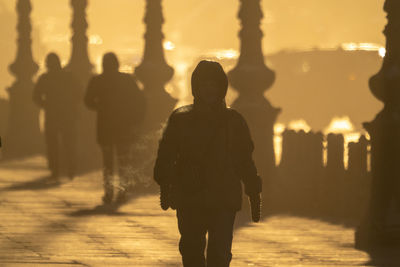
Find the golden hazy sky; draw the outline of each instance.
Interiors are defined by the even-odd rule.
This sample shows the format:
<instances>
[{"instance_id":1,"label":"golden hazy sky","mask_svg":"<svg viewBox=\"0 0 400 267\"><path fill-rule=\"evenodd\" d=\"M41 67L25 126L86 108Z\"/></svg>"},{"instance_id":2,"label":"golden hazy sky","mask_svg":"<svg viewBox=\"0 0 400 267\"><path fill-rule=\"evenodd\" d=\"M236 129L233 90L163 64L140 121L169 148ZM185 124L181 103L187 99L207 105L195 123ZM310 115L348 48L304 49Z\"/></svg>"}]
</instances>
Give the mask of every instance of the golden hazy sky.
<instances>
[{"instance_id":1,"label":"golden hazy sky","mask_svg":"<svg viewBox=\"0 0 400 267\"><path fill-rule=\"evenodd\" d=\"M386 22L385 15L382 9L384 0L262 0L264 16L261 26L265 36L263 44L265 53L269 53L285 49L300 49L314 47L330 47L350 42L366 42L384 45L385 38L381 33ZM240 1L216 0L163 0L165 22L164 31L166 39L176 44L176 49L168 54L169 64L174 65L173 59L180 53L195 59L200 53L218 49L238 49L239 45L237 35L240 25L236 17ZM128 54L136 55L139 59L142 52L144 27L142 21L145 4L145 0L90 0L88 9L89 33L95 43L97 39L103 41L101 45L91 44L90 49L91 60L95 63L103 52L112 50L121 55ZM65 62L68 58L70 50L69 44L71 11L68 0L32 0L33 7L32 18L34 29L34 57L38 63L43 62L44 55L50 51L57 51ZM0 85L4 89L4 82L10 83L13 79L7 73L7 67L15 57L15 30L16 18L14 12L15 0L0 0L0 9L2 20L2 49L0 75L2 81Z\"/></svg>"}]
</instances>

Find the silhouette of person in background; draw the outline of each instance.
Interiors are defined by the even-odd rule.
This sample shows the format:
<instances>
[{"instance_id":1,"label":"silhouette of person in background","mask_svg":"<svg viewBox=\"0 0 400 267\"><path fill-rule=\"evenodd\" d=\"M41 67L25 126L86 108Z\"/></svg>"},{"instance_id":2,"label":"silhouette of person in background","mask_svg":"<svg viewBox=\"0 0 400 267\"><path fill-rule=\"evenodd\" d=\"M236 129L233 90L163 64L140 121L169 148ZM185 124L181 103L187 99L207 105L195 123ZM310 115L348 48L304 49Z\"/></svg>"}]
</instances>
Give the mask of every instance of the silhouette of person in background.
<instances>
[{"instance_id":1,"label":"silhouette of person in background","mask_svg":"<svg viewBox=\"0 0 400 267\"><path fill-rule=\"evenodd\" d=\"M104 190L103 203L108 204L112 203L114 192L113 180L114 166L114 153L116 154L120 183L116 202L119 203L126 201L126 195L130 181L130 177L132 173L131 158L131 151L132 145L138 135L138 131L144 118L145 106L145 100L144 95L137 85L132 75L126 74L119 72L119 62L115 53L108 53L103 56L103 73L92 78L89 82L84 101L88 108L95 110L97 113L97 140L102 149L103 159Z\"/></svg>"},{"instance_id":2,"label":"silhouette of person in background","mask_svg":"<svg viewBox=\"0 0 400 267\"><path fill-rule=\"evenodd\" d=\"M184 266L197 267L197 266L222 267L229 266L232 257L231 250L234 223L236 212L241 209L242 197L242 191L241 180L245 186L245 191L251 200L260 199L261 187L261 181L252 158L253 144L248 127L243 117L236 111L226 107L225 98L228 86L227 76L219 63L208 61L201 61L193 72L191 81L194 104L182 107L174 111L170 117L159 145L158 155L154 170L154 180L163 188L169 187L169 206L177 211L178 227L181 235L179 248ZM208 231L207 259L205 259L204 252L206 245L206 235Z\"/></svg>"},{"instance_id":3,"label":"silhouette of person in background","mask_svg":"<svg viewBox=\"0 0 400 267\"><path fill-rule=\"evenodd\" d=\"M75 157L76 159L76 145L77 129L76 125L77 121L78 99L77 95L78 83L72 73L63 70L58 55L54 53L49 53L46 58L46 64L47 72L40 76L33 90L33 101L40 107L44 109L45 115L45 137L47 150L48 163L52 178L57 178L60 174L60 150L63 151L67 164L67 174L71 179L75 176L76 166Z\"/></svg>"}]
</instances>

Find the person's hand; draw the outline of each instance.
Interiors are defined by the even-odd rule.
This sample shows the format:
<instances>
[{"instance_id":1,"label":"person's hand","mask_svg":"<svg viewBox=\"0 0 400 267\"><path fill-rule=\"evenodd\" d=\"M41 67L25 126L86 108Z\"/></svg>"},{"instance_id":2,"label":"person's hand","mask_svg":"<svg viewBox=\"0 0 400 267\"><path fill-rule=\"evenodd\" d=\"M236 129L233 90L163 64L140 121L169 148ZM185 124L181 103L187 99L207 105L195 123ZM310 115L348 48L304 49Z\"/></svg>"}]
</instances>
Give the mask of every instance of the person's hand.
<instances>
[{"instance_id":1,"label":"person's hand","mask_svg":"<svg viewBox=\"0 0 400 267\"><path fill-rule=\"evenodd\" d=\"M169 186L167 185L164 185L160 186L160 205L163 210L168 210L169 206L170 208L169 190Z\"/></svg>"},{"instance_id":2,"label":"person's hand","mask_svg":"<svg viewBox=\"0 0 400 267\"><path fill-rule=\"evenodd\" d=\"M160 188L160 205L162 209L166 211L167 210L170 208L173 210L176 210L176 204L174 196L173 187L172 185L161 185Z\"/></svg>"},{"instance_id":3,"label":"person's hand","mask_svg":"<svg viewBox=\"0 0 400 267\"><path fill-rule=\"evenodd\" d=\"M249 196L249 198L251 210L252 221L255 222L259 222L261 218L261 196L260 194L257 194Z\"/></svg>"}]
</instances>

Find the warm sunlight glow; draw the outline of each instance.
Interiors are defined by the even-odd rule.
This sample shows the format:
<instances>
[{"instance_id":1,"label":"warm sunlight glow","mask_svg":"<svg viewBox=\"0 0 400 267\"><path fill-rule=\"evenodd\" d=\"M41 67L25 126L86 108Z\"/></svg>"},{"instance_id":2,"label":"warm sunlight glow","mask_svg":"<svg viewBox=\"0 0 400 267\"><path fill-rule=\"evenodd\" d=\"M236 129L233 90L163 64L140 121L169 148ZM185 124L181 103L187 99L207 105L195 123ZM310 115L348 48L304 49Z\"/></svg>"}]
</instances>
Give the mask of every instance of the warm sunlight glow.
<instances>
[{"instance_id":1,"label":"warm sunlight glow","mask_svg":"<svg viewBox=\"0 0 400 267\"><path fill-rule=\"evenodd\" d=\"M282 123L275 123L274 128L274 136L273 140L274 144L275 160L276 165L280 165L279 164L281 160L282 148L282 134L285 130L286 126Z\"/></svg>"},{"instance_id":2,"label":"warm sunlight glow","mask_svg":"<svg viewBox=\"0 0 400 267\"><path fill-rule=\"evenodd\" d=\"M347 51L376 51L380 54L378 55L383 58L384 57L386 53L386 49L380 45L379 44L369 43L344 43L341 45L342 49L343 49Z\"/></svg>"},{"instance_id":3,"label":"warm sunlight glow","mask_svg":"<svg viewBox=\"0 0 400 267\"><path fill-rule=\"evenodd\" d=\"M358 142L360 137L362 133L360 132L355 131L353 124L348 116L343 116L345 117L334 117L328 127L324 129L324 133L327 135L330 133L343 134L344 140L344 163L346 169L348 166L348 146L350 142ZM366 134L367 139L369 138L368 134L367 136Z\"/></svg>"},{"instance_id":4,"label":"warm sunlight glow","mask_svg":"<svg viewBox=\"0 0 400 267\"><path fill-rule=\"evenodd\" d=\"M92 35L90 35L89 39L89 43L92 45L102 45L103 43L103 39L101 38L102 37L96 34Z\"/></svg>"},{"instance_id":5,"label":"warm sunlight glow","mask_svg":"<svg viewBox=\"0 0 400 267\"><path fill-rule=\"evenodd\" d=\"M120 68L120 71L125 73L129 73L129 74L133 73L133 66L131 65L124 64L126 65L122 65Z\"/></svg>"},{"instance_id":6,"label":"warm sunlight glow","mask_svg":"<svg viewBox=\"0 0 400 267\"><path fill-rule=\"evenodd\" d=\"M103 57L104 56L100 55L95 59L94 66L97 74L98 74L102 73L103 69L102 65Z\"/></svg>"},{"instance_id":7,"label":"warm sunlight glow","mask_svg":"<svg viewBox=\"0 0 400 267\"><path fill-rule=\"evenodd\" d=\"M170 41L164 41L163 45L164 49L170 51L174 50L176 46L175 45L175 44Z\"/></svg>"},{"instance_id":8,"label":"warm sunlight glow","mask_svg":"<svg viewBox=\"0 0 400 267\"><path fill-rule=\"evenodd\" d=\"M214 56L219 59L227 58L230 59L237 58L239 55L237 51L232 49L227 49L229 50L221 50L214 53Z\"/></svg>"},{"instance_id":9,"label":"warm sunlight glow","mask_svg":"<svg viewBox=\"0 0 400 267\"><path fill-rule=\"evenodd\" d=\"M284 132L285 128L285 125L282 123L276 123L274 126L274 134L276 135L280 135Z\"/></svg>"},{"instance_id":10,"label":"warm sunlight glow","mask_svg":"<svg viewBox=\"0 0 400 267\"><path fill-rule=\"evenodd\" d=\"M289 121L288 129L294 130L296 131L305 130L303 131L308 132L312 129L311 128L308 124L304 119L300 119L298 120L294 120L290 122Z\"/></svg>"},{"instance_id":11,"label":"warm sunlight glow","mask_svg":"<svg viewBox=\"0 0 400 267\"><path fill-rule=\"evenodd\" d=\"M281 160L282 154L282 139L283 139L281 134L275 134L273 138L274 145L275 159L275 164L278 166Z\"/></svg>"},{"instance_id":12,"label":"warm sunlight glow","mask_svg":"<svg viewBox=\"0 0 400 267\"><path fill-rule=\"evenodd\" d=\"M380 51L378 50L382 47L380 45L371 43L361 43L358 45L358 49L360 50L369 51Z\"/></svg>"},{"instance_id":13,"label":"warm sunlight glow","mask_svg":"<svg viewBox=\"0 0 400 267\"><path fill-rule=\"evenodd\" d=\"M384 58L386 54L386 48L382 47L381 47L378 52L379 52L380 57Z\"/></svg>"},{"instance_id":14,"label":"warm sunlight glow","mask_svg":"<svg viewBox=\"0 0 400 267\"><path fill-rule=\"evenodd\" d=\"M349 133L344 135L346 145L347 144L349 144L351 142L358 142L360 137L361 137L361 133L357 132L352 132L354 133Z\"/></svg>"},{"instance_id":15,"label":"warm sunlight glow","mask_svg":"<svg viewBox=\"0 0 400 267\"><path fill-rule=\"evenodd\" d=\"M382 152L376 134L392 130L394 135L400 133L398 107L386 108L400 98L388 101L386 92L374 91L400 89L400 0L249 0L229 1L205 0L0 0L0 103L0 266L30 264L40 266L174 266L201 265L248 267L305 265L314 266L333 266L400 265L400 186L389 188L394 179L400 179L400 147L395 140L384 140L393 147ZM375 117L384 121L377 126Z\"/></svg>"},{"instance_id":16,"label":"warm sunlight glow","mask_svg":"<svg viewBox=\"0 0 400 267\"><path fill-rule=\"evenodd\" d=\"M181 75L185 75L187 73L188 67L189 67L187 63L182 61L183 62L178 62L175 67L175 70L177 74Z\"/></svg>"},{"instance_id":17,"label":"warm sunlight glow","mask_svg":"<svg viewBox=\"0 0 400 267\"><path fill-rule=\"evenodd\" d=\"M342 48L347 51L353 51L357 50L357 46L358 47L356 43L344 43L343 45L342 43Z\"/></svg>"},{"instance_id":18,"label":"warm sunlight glow","mask_svg":"<svg viewBox=\"0 0 400 267\"><path fill-rule=\"evenodd\" d=\"M354 129L353 125L348 116L343 116L345 117L334 117L327 128L323 131L327 134L330 133L341 133L352 132Z\"/></svg>"}]
</instances>

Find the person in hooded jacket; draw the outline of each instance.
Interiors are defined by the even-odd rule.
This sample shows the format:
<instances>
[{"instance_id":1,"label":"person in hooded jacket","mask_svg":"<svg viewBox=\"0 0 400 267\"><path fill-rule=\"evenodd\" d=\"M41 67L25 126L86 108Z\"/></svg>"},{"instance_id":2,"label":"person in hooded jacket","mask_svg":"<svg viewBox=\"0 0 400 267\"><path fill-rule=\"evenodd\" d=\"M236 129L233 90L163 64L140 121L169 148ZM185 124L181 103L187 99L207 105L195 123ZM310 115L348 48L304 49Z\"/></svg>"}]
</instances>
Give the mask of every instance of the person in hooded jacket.
<instances>
[{"instance_id":1,"label":"person in hooded jacket","mask_svg":"<svg viewBox=\"0 0 400 267\"><path fill-rule=\"evenodd\" d=\"M47 154L49 168L51 172L51 176L56 179L60 174L60 155L59 150L63 151L67 164L67 174L71 179L75 176L76 168L76 164L75 160L76 156L77 128L77 114L79 102L78 92L79 84L77 80L72 73L63 70L58 55L54 53L49 53L46 58L46 62L47 72L40 76L33 90L33 101L40 107L44 109L45 121L44 125Z\"/></svg>"},{"instance_id":2,"label":"person in hooded jacket","mask_svg":"<svg viewBox=\"0 0 400 267\"><path fill-rule=\"evenodd\" d=\"M113 172L114 174L114 155L115 153L118 165L119 179L118 194L116 200L117 203L122 203L126 201L128 186L129 188L132 171L131 158L132 146L134 142L138 137L140 127L145 115L145 98L143 93L139 88L133 76L131 75L119 72L119 62L117 56L113 53L106 53L103 57L103 73L92 78L89 82L84 100L87 107L97 112L97 141L101 148L103 156L104 193L103 200L103 204L109 204L113 201L114 193Z\"/></svg>"},{"instance_id":3,"label":"person in hooded jacket","mask_svg":"<svg viewBox=\"0 0 400 267\"><path fill-rule=\"evenodd\" d=\"M236 111L226 107L225 101L228 85L227 77L220 63L209 61L201 61L194 70L191 81L194 103L177 109L170 116L159 145L158 154L154 170L154 180L163 188L170 188L169 206L177 210L178 228L181 236L179 244L179 248L184 266L197 267L222 267L229 266L232 257L231 250L233 234L233 228L236 212L241 209L242 197L242 181L245 187L245 193L252 199L259 199L262 188L261 179L258 175L252 156L254 148L249 129L243 117ZM207 232L208 234L207 257L204 256Z\"/></svg>"}]
</instances>

